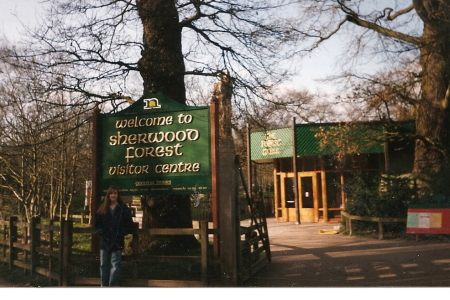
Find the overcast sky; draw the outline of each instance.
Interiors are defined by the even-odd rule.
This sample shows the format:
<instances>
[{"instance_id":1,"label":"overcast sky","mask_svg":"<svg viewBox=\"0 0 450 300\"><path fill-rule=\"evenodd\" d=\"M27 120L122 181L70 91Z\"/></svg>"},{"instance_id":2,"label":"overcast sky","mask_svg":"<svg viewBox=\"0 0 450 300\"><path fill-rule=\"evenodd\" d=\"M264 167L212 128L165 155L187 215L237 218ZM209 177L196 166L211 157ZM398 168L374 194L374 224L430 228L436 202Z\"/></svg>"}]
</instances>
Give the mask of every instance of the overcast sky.
<instances>
[{"instance_id":1,"label":"overcast sky","mask_svg":"<svg viewBox=\"0 0 450 300\"><path fill-rule=\"evenodd\" d=\"M39 10L41 1L37 0L0 0L0 6L1 10L0 17L0 39L6 36L11 42L20 38L20 32L23 24L28 26L32 26L36 22L36 18L43 13ZM295 77L292 85L296 88L306 88L312 92L332 92L334 88L330 85L320 84L313 80L323 78L332 74L332 70L334 63L333 53L336 52L332 43L329 43L322 46L319 50L315 50L312 56L304 60L302 64L302 70L301 75Z\"/></svg>"},{"instance_id":2,"label":"overcast sky","mask_svg":"<svg viewBox=\"0 0 450 300\"><path fill-rule=\"evenodd\" d=\"M1 10L0 17L0 35L3 39L4 36L11 40L16 39L20 37L19 33L23 23L25 25L33 25L36 19L36 15L40 12L36 10L40 1L38 0L0 0L0 6Z\"/></svg>"}]
</instances>

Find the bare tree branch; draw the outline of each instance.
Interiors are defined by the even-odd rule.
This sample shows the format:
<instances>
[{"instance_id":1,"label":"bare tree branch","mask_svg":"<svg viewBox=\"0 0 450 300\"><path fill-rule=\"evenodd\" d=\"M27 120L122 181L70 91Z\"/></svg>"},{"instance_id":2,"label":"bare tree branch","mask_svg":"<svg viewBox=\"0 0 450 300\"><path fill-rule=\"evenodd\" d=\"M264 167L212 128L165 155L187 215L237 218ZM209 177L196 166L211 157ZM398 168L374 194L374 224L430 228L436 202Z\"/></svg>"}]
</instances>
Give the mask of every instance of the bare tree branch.
<instances>
[{"instance_id":1,"label":"bare tree branch","mask_svg":"<svg viewBox=\"0 0 450 300\"><path fill-rule=\"evenodd\" d=\"M406 42L414 44L420 47L423 43L423 41L421 38L415 37L396 31L388 29L371 22L366 21L352 14L350 14L346 16L346 20L350 22L359 26L373 30L383 35L397 39L402 40Z\"/></svg>"},{"instance_id":2,"label":"bare tree branch","mask_svg":"<svg viewBox=\"0 0 450 300\"><path fill-rule=\"evenodd\" d=\"M403 9L399 10L393 14L391 16L393 9L389 8L386 8L385 11L387 11L387 15L386 20L390 20L391 21L402 15L406 14L414 10L414 4L411 4L411 5Z\"/></svg>"}]
</instances>

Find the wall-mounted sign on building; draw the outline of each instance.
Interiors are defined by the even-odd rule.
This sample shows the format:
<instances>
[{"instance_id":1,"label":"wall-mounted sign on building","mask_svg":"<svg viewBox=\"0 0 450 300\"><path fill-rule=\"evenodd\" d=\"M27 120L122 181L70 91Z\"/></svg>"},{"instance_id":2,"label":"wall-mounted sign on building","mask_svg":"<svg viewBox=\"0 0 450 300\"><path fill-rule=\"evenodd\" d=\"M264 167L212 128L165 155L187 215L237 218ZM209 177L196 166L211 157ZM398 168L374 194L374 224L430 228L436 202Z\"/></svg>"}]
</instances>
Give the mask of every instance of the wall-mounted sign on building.
<instances>
[{"instance_id":1,"label":"wall-mounted sign on building","mask_svg":"<svg viewBox=\"0 0 450 300\"><path fill-rule=\"evenodd\" d=\"M99 165L99 185L101 190L105 190L110 186L118 186L124 195L180 194L205 193L210 193L211 187L210 125L210 115L208 106L197 107L180 104L160 93L146 94L128 108L114 114L101 114L99 120Z\"/></svg>"},{"instance_id":2,"label":"wall-mounted sign on building","mask_svg":"<svg viewBox=\"0 0 450 300\"><path fill-rule=\"evenodd\" d=\"M292 128L282 128L280 129L271 130L265 131L260 131L251 133L251 160L261 160L277 158L284 157L291 157L293 152L292 139Z\"/></svg>"}]
</instances>

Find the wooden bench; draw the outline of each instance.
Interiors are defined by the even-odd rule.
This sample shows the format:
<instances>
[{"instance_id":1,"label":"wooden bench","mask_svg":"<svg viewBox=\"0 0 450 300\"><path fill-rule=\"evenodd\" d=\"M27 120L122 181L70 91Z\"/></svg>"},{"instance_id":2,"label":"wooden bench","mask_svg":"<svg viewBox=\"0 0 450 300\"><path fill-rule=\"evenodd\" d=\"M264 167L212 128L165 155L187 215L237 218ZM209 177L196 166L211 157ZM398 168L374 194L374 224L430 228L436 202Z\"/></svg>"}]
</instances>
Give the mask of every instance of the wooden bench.
<instances>
[{"instance_id":1,"label":"wooden bench","mask_svg":"<svg viewBox=\"0 0 450 300\"><path fill-rule=\"evenodd\" d=\"M342 220L344 221L346 230L346 231L349 232L350 237L353 233L352 222L352 220L358 220L372 222L377 222L378 224L378 235L379 239L383 239L384 232L383 231L383 223L396 222L402 222L406 223L407 219L405 218L387 218L375 217L355 216L349 215L349 214L345 212L341 212Z\"/></svg>"}]
</instances>

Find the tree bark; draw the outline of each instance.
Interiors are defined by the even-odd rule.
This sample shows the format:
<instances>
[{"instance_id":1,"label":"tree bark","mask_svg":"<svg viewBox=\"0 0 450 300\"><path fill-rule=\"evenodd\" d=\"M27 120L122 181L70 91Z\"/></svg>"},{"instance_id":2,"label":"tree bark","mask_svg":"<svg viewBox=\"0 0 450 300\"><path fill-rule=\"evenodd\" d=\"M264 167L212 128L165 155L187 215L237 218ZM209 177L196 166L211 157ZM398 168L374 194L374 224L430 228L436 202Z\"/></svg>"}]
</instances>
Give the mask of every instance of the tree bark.
<instances>
[{"instance_id":1,"label":"tree bark","mask_svg":"<svg viewBox=\"0 0 450 300\"><path fill-rule=\"evenodd\" d=\"M181 36L182 28L179 23L179 18L175 0L137 0L137 5L138 13L143 25L143 42L144 48L141 53L142 56L138 64L141 75L144 81L144 91L149 93L153 89L162 92L167 96L181 103L186 103L186 98L184 78L185 70L184 61L182 51L182 38Z\"/></svg>"},{"instance_id":2,"label":"tree bark","mask_svg":"<svg viewBox=\"0 0 450 300\"><path fill-rule=\"evenodd\" d=\"M185 70L181 42L181 28L175 1L165 0L137 0L138 13L143 25L143 45L142 56L138 63L139 69L144 82L144 92L158 91L176 101L185 104L186 98L184 76ZM147 196L141 198L141 205L143 209L143 228L192 228L192 221L190 203L190 195L171 195ZM141 250L153 253L172 254L183 252L199 247L198 243L194 236L179 235L181 236L145 236L141 238L140 245Z\"/></svg>"},{"instance_id":3,"label":"tree bark","mask_svg":"<svg viewBox=\"0 0 450 300\"><path fill-rule=\"evenodd\" d=\"M413 174L417 180L420 194L444 193L449 188L449 177L446 173L446 165L449 159L450 139L450 118L448 100L450 88L450 24L444 13L450 9L450 1L445 1L444 7L440 7L439 1L421 1L415 0L414 2L417 13L424 22L424 29L422 37L422 44L420 50L420 63L422 70L422 76L421 80L422 94L421 100L416 107L416 130L417 136Z\"/></svg>"},{"instance_id":4,"label":"tree bark","mask_svg":"<svg viewBox=\"0 0 450 300\"><path fill-rule=\"evenodd\" d=\"M151 196L142 196L141 200L141 204L143 211L143 217L142 224L143 228L192 228L192 221L190 203L190 195L172 195ZM178 254L188 252L191 250L199 248L200 245L193 235L181 235L173 236L151 235L149 236L141 236L140 245L141 251L156 254Z\"/></svg>"}]
</instances>

